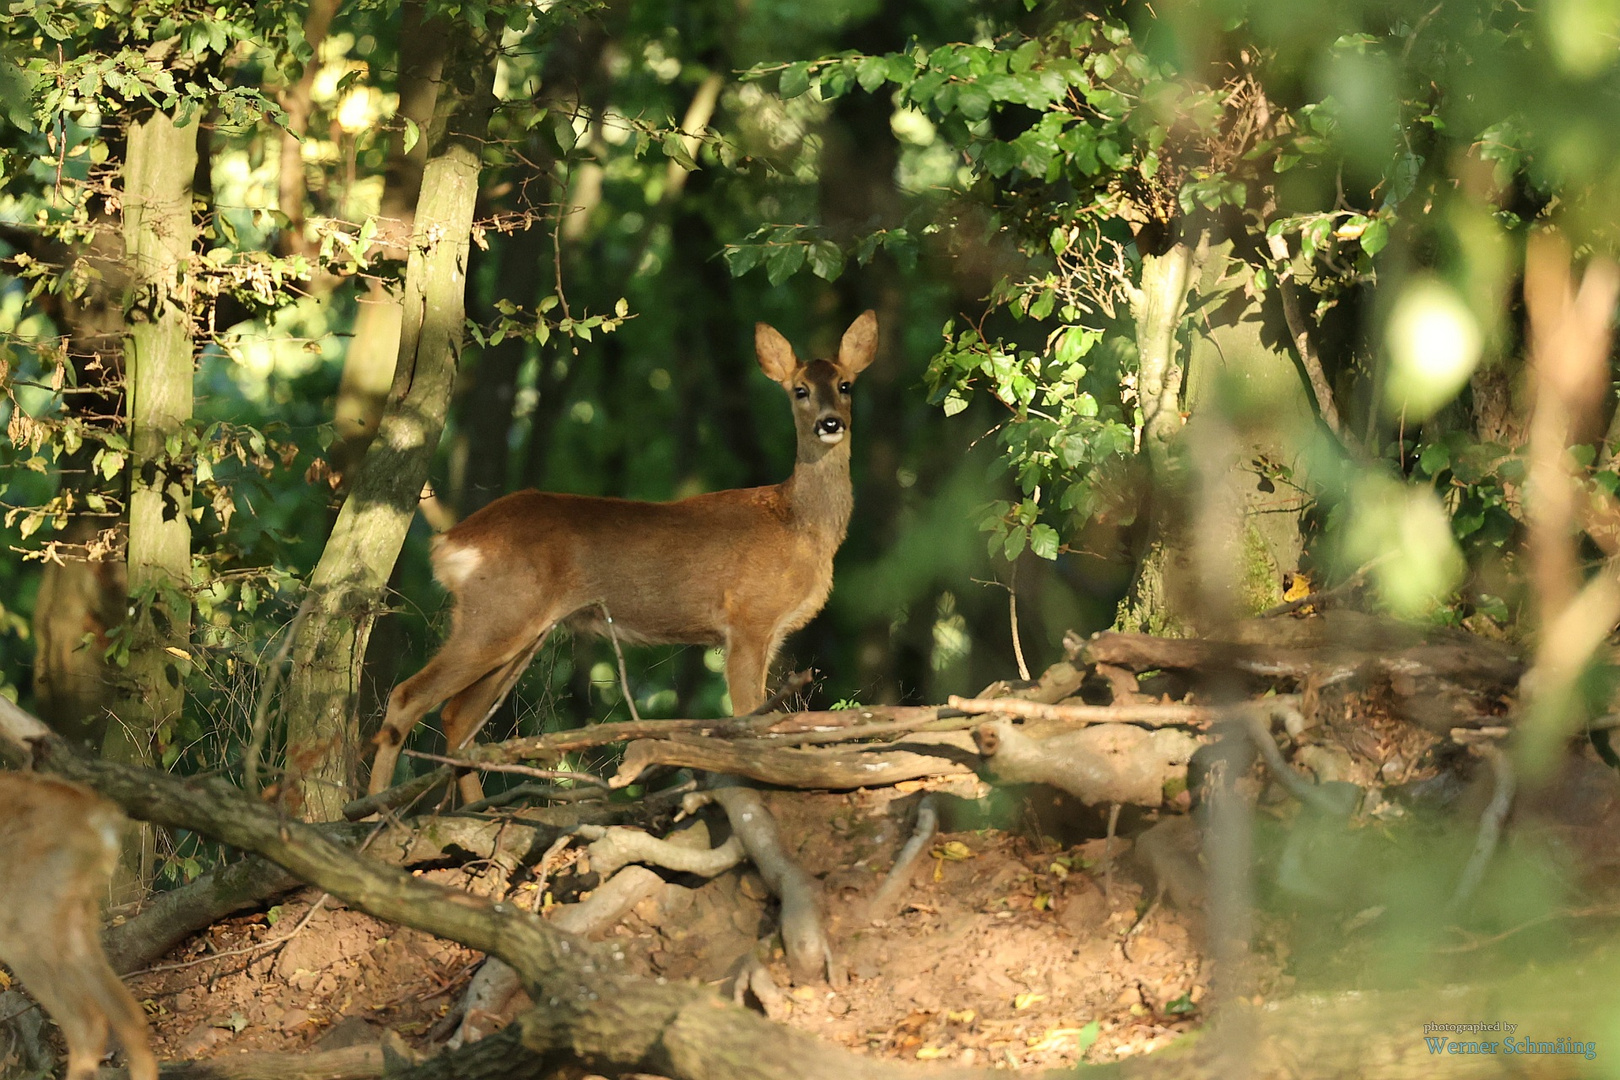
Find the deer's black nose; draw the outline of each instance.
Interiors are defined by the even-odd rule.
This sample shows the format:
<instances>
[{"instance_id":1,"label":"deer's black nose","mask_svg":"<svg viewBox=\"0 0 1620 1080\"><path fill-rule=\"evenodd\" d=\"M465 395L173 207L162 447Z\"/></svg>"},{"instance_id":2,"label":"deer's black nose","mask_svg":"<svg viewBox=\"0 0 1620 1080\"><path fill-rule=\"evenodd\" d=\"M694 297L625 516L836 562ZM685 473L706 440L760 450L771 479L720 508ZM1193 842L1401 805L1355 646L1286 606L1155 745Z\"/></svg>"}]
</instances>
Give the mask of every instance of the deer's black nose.
<instances>
[{"instance_id":1,"label":"deer's black nose","mask_svg":"<svg viewBox=\"0 0 1620 1080\"><path fill-rule=\"evenodd\" d=\"M817 419L814 430L819 435L837 435L842 433L845 428L843 420L836 416L831 416Z\"/></svg>"}]
</instances>

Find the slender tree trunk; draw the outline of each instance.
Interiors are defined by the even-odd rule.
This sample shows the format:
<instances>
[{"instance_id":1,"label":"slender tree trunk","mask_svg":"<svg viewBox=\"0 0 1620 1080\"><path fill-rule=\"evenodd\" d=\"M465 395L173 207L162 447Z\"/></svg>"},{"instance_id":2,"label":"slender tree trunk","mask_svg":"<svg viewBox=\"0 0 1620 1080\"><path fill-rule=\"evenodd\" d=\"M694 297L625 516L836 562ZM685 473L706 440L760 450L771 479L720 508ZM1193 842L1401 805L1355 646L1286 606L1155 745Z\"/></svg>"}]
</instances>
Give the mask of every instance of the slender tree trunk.
<instances>
[{"instance_id":1,"label":"slender tree trunk","mask_svg":"<svg viewBox=\"0 0 1620 1080\"><path fill-rule=\"evenodd\" d=\"M282 134L280 159L279 196L280 209L288 220L282 238L287 253L309 255L315 247L304 234L307 224L305 204L307 194L303 158L303 143L313 106L313 89L320 67L319 52L327 36L338 6L337 0L312 0L307 9L303 29L304 38L313 51L297 83L290 86L281 94L281 103L287 115L286 127Z\"/></svg>"},{"instance_id":2,"label":"slender tree trunk","mask_svg":"<svg viewBox=\"0 0 1620 1080\"><path fill-rule=\"evenodd\" d=\"M412 235L417 208L451 35L442 23L426 23L421 0L406 3L401 34L398 117L415 123L421 138L407 151L402 132L391 140L379 212L378 235L379 244L402 252ZM401 328L400 296L374 277L361 297L352 338L346 354L334 414L337 439L332 451L333 469L349 479L376 433L398 358Z\"/></svg>"},{"instance_id":3,"label":"slender tree trunk","mask_svg":"<svg viewBox=\"0 0 1620 1080\"><path fill-rule=\"evenodd\" d=\"M301 812L312 821L336 819L356 778L359 737L356 710L361 658L390 573L404 541L444 425L463 337L468 250L479 181L481 141L492 109L493 61L479 43L470 41L458 51L461 66L472 71L473 91L424 171L407 269L397 367L378 431L363 459L310 584L314 602L297 642L284 710L288 718L288 765L302 800Z\"/></svg>"},{"instance_id":4,"label":"slender tree trunk","mask_svg":"<svg viewBox=\"0 0 1620 1080\"><path fill-rule=\"evenodd\" d=\"M171 116L157 112L130 127L126 160L123 213L130 296L124 345L131 458L127 563L129 590L137 605L131 625L127 688L102 747L108 760L151 765L165 729L178 720L183 704L191 618L191 559L189 522L192 476L185 431L193 406L193 329L186 269L195 234L191 203L197 134L194 124L179 126ZM114 890L125 900L151 880L154 838L147 827L126 847Z\"/></svg>"}]
</instances>

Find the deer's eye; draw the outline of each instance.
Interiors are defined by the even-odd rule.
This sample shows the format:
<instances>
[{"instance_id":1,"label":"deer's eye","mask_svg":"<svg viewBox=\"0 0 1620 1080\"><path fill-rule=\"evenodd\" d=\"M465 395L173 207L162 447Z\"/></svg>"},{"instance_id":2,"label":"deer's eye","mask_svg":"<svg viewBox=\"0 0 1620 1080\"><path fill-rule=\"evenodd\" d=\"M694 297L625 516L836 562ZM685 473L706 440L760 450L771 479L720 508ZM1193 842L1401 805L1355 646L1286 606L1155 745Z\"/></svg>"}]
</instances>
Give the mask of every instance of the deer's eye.
<instances>
[{"instance_id":1,"label":"deer's eye","mask_svg":"<svg viewBox=\"0 0 1620 1080\"><path fill-rule=\"evenodd\" d=\"M801 386L794 387L794 395L797 400L805 400L810 396L808 388Z\"/></svg>"},{"instance_id":2,"label":"deer's eye","mask_svg":"<svg viewBox=\"0 0 1620 1080\"><path fill-rule=\"evenodd\" d=\"M852 391L852 382L844 381L839 383L839 389L840 393L847 395Z\"/></svg>"}]
</instances>

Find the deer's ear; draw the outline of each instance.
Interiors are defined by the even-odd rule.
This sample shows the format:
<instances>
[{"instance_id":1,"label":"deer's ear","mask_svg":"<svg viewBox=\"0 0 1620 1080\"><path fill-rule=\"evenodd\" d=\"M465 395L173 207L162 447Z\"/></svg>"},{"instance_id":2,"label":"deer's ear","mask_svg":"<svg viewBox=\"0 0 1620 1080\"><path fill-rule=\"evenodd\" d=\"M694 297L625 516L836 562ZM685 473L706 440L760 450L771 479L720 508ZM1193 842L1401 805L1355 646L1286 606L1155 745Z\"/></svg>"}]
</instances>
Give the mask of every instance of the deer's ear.
<instances>
[{"instance_id":1,"label":"deer's ear","mask_svg":"<svg viewBox=\"0 0 1620 1080\"><path fill-rule=\"evenodd\" d=\"M786 383L791 380L796 370L800 366L791 346L781 334L768 324L758 322L755 329L755 346L759 365L767 376L778 383Z\"/></svg>"},{"instance_id":2,"label":"deer's ear","mask_svg":"<svg viewBox=\"0 0 1620 1080\"><path fill-rule=\"evenodd\" d=\"M877 342L877 323L875 311L867 310L854 321L846 331L841 341L837 364L845 374L853 376L864 370L874 360Z\"/></svg>"}]
</instances>

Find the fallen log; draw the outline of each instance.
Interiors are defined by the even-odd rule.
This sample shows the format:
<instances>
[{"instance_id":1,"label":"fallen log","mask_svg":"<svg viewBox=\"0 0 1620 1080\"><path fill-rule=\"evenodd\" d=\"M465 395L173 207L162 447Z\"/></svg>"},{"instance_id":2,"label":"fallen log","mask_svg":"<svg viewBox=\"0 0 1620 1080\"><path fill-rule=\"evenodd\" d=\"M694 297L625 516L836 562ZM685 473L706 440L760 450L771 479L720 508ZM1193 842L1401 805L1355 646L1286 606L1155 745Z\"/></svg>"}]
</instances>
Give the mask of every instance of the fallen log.
<instances>
[{"instance_id":1,"label":"fallen log","mask_svg":"<svg viewBox=\"0 0 1620 1080\"><path fill-rule=\"evenodd\" d=\"M979 759L966 732L915 734L901 742L868 748L842 747L834 750L775 747L759 740L728 741L687 736L634 742L627 748L621 768L608 784L615 788L627 787L652 765L686 767L738 776L773 785L805 789L849 790L935 776L973 774Z\"/></svg>"}]
</instances>

